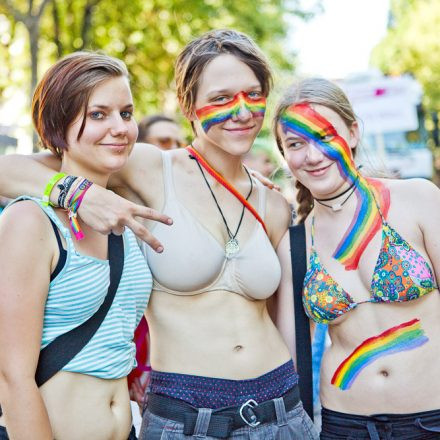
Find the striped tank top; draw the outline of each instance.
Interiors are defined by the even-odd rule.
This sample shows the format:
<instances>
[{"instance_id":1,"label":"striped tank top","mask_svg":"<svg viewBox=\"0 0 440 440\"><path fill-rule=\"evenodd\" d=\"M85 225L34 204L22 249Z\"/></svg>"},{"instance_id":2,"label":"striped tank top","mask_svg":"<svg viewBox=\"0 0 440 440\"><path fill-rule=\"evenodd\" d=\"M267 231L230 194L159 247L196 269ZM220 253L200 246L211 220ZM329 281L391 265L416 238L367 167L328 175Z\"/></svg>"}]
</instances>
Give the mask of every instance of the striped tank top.
<instances>
[{"instance_id":1,"label":"striped tank top","mask_svg":"<svg viewBox=\"0 0 440 440\"><path fill-rule=\"evenodd\" d=\"M124 265L120 283L111 307L99 329L88 343L62 370L89 375L106 379L115 379L127 376L136 365L135 355L136 349L133 339L133 335L147 305L152 287L152 276L146 261L141 252L133 232L127 228L123 234L124 244ZM109 262L79 253L75 248L69 231L61 222L51 207L43 206L41 200L25 196L16 200L34 200L58 228L67 243L67 258L63 268L50 283L45 307L41 348L45 347L58 336L67 332L81 324L94 314L103 302L109 288Z\"/></svg>"}]
</instances>

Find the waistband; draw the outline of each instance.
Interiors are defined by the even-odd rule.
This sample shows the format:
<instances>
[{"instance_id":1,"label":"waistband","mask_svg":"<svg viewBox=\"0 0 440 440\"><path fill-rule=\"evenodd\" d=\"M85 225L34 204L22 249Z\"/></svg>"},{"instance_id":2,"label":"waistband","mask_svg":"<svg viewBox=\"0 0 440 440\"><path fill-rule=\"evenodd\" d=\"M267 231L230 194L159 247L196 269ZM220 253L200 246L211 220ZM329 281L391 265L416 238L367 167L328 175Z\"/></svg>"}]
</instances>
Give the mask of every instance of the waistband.
<instances>
[{"instance_id":1,"label":"waistband","mask_svg":"<svg viewBox=\"0 0 440 440\"><path fill-rule=\"evenodd\" d=\"M155 394L159 394L185 401L194 407L215 409L225 407L241 405L245 401L252 399L259 403L279 397L283 395L298 383L298 377L292 360L290 360L279 367L254 379L236 380L216 378L183 374L152 371L148 391Z\"/></svg>"},{"instance_id":2,"label":"waistband","mask_svg":"<svg viewBox=\"0 0 440 440\"><path fill-rule=\"evenodd\" d=\"M387 438L416 439L438 439L440 431L440 409L422 412L399 414L376 414L368 416L344 413L322 408L322 434L324 439L326 434L338 435L345 439L345 435L353 436L355 432L359 438L368 438L371 440L380 440L382 434Z\"/></svg>"},{"instance_id":3,"label":"waistband","mask_svg":"<svg viewBox=\"0 0 440 440\"><path fill-rule=\"evenodd\" d=\"M296 385L284 395L278 398L259 403L252 399L250 399L241 405L213 410L204 408L195 408L187 403L180 400L165 396L149 393L147 409L153 414L160 417L178 422L184 425L183 433L186 435L193 435L200 415L209 417L209 425L207 426L206 435L218 438L228 438L232 431L247 426L256 427L261 424L276 421L280 402L284 407L286 412L292 410L300 401L299 387Z\"/></svg>"}]
</instances>

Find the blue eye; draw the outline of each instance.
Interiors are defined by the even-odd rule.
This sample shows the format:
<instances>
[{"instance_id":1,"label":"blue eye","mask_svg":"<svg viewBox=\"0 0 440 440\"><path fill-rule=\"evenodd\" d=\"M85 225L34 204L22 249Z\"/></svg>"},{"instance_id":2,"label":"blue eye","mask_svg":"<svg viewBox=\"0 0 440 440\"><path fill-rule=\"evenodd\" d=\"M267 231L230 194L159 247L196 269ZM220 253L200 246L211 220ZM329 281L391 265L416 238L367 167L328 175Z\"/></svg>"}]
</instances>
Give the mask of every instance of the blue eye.
<instances>
[{"instance_id":1,"label":"blue eye","mask_svg":"<svg viewBox=\"0 0 440 440\"><path fill-rule=\"evenodd\" d=\"M133 113L130 111L125 111L121 112L121 117L125 120L131 120L133 116Z\"/></svg>"},{"instance_id":2,"label":"blue eye","mask_svg":"<svg viewBox=\"0 0 440 440\"><path fill-rule=\"evenodd\" d=\"M296 142L291 142L287 144L287 148L290 149L298 149L305 145L305 142L303 141L294 141Z\"/></svg>"},{"instance_id":3,"label":"blue eye","mask_svg":"<svg viewBox=\"0 0 440 440\"><path fill-rule=\"evenodd\" d=\"M325 135L321 136L321 141L324 142L329 142L333 140L334 139L334 135L330 134Z\"/></svg>"},{"instance_id":4,"label":"blue eye","mask_svg":"<svg viewBox=\"0 0 440 440\"><path fill-rule=\"evenodd\" d=\"M104 113L100 111L94 111L89 113L90 118L93 119L97 120L105 118L104 117Z\"/></svg>"},{"instance_id":5,"label":"blue eye","mask_svg":"<svg viewBox=\"0 0 440 440\"><path fill-rule=\"evenodd\" d=\"M247 95L249 98L257 100L261 98L262 97L262 93L258 91L252 91L248 93L247 94Z\"/></svg>"}]
</instances>

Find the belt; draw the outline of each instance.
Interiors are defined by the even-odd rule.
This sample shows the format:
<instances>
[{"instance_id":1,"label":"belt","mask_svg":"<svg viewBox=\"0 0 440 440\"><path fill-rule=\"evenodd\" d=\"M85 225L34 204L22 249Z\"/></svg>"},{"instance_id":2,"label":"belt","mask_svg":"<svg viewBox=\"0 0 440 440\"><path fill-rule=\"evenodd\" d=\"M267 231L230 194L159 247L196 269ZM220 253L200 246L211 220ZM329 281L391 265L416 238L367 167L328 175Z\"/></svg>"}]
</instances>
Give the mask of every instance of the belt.
<instances>
[{"instance_id":1,"label":"belt","mask_svg":"<svg viewBox=\"0 0 440 440\"><path fill-rule=\"evenodd\" d=\"M239 406L230 407L213 410L211 416L208 429L206 435L223 439L228 438L231 432L245 426L255 427L263 423L271 422L277 419L274 401L270 400L258 404L255 400L251 399ZM147 408L151 413L160 417L178 422L183 423L184 427L183 433L186 435L193 435L198 415L198 409L187 403L181 400L159 394L149 393ZM282 396L286 411L287 412L293 409L300 401L299 387L296 385Z\"/></svg>"}]
</instances>

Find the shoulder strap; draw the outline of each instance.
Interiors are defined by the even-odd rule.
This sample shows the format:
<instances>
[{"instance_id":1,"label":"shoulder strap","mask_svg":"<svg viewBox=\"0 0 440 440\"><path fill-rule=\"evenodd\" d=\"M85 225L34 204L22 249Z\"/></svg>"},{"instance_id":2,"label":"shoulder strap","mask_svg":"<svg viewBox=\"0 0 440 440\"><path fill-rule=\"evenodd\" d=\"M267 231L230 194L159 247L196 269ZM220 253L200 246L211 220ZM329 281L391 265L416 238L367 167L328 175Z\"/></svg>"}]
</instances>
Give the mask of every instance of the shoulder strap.
<instances>
[{"instance_id":1,"label":"shoulder strap","mask_svg":"<svg viewBox=\"0 0 440 440\"><path fill-rule=\"evenodd\" d=\"M110 273L110 283L106 297L98 310L90 318L80 325L68 332L57 337L49 344L41 350L35 377L38 386L42 385L59 371L73 359L88 343L99 328L112 304L114 298L121 278L124 262L124 248L122 236L118 236L110 234L108 240L108 246Z\"/></svg>"},{"instance_id":2,"label":"shoulder strap","mask_svg":"<svg viewBox=\"0 0 440 440\"><path fill-rule=\"evenodd\" d=\"M297 369L299 376L299 381L300 393L304 409L313 421L313 393L312 362L310 328L309 320L304 311L302 300L303 285L307 267L306 254L305 225L302 223L289 228L290 236L294 304L296 345L297 365Z\"/></svg>"}]
</instances>

